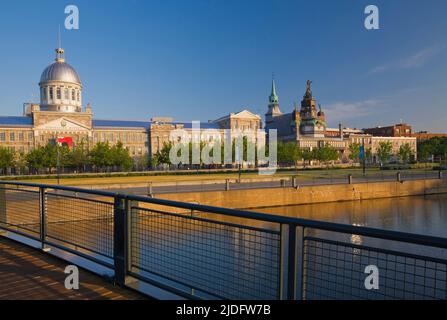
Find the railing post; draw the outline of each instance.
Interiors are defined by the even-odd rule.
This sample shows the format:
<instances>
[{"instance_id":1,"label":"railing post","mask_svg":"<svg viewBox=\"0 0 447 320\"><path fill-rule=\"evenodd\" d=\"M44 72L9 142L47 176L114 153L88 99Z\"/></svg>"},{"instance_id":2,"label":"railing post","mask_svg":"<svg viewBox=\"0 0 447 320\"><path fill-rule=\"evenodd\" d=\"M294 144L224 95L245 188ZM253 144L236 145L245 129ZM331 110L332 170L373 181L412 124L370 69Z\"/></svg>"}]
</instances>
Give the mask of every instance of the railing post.
<instances>
[{"instance_id":1,"label":"railing post","mask_svg":"<svg viewBox=\"0 0 447 320\"><path fill-rule=\"evenodd\" d=\"M7 213L6 196L6 189L5 191L4 186L3 184L0 188L0 224L4 224L6 227L8 223ZM7 232L5 231L0 229L0 235L3 235Z\"/></svg>"},{"instance_id":2,"label":"railing post","mask_svg":"<svg viewBox=\"0 0 447 320\"><path fill-rule=\"evenodd\" d=\"M443 178L443 175L442 170L439 170L438 173L438 178L441 179Z\"/></svg>"},{"instance_id":3,"label":"railing post","mask_svg":"<svg viewBox=\"0 0 447 320\"><path fill-rule=\"evenodd\" d=\"M286 184L286 180L285 179L281 179L280 181L280 185L283 189L284 188Z\"/></svg>"},{"instance_id":4,"label":"railing post","mask_svg":"<svg viewBox=\"0 0 447 320\"><path fill-rule=\"evenodd\" d=\"M148 185L148 192L147 192L149 197L153 197L153 187L152 182L149 182Z\"/></svg>"},{"instance_id":5,"label":"railing post","mask_svg":"<svg viewBox=\"0 0 447 320\"><path fill-rule=\"evenodd\" d=\"M353 180L352 178L352 174L349 174L348 177L348 184L352 184Z\"/></svg>"},{"instance_id":6,"label":"railing post","mask_svg":"<svg viewBox=\"0 0 447 320\"><path fill-rule=\"evenodd\" d=\"M46 231L46 189L43 187L39 187L39 198L40 228L40 233L41 249L45 251Z\"/></svg>"},{"instance_id":7,"label":"railing post","mask_svg":"<svg viewBox=\"0 0 447 320\"><path fill-rule=\"evenodd\" d=\"M128 199L121 195L116 195L114 201L114 263L115 281L118 285L123 286L125 285L125 282L127 270L127 250L128 252L127 243L127 217Z\"/></svg>"},{"instance_id":8,"label":"railing post","mask_svg":"<svg viewBox=\"0 0 447 320\"><path fill-rule=\"evenodd\" d=\"M401 178L401 172L397 172L397 182L401 182L402 181Z\"/></svg>"},{"instance_id":9,"label":"railing post","mask_svg":"<svg viewBox=\"0 0 447 320\"><path fill-rule=\"evenodd\" d=\"M229 191L230 189L230 180L228 179L226 179L225 184L225 191Z\"/></svg>"},{"instance_id":10,"label":"railing post","mask_svg":"<svg viewBox=\"0 0 447 320\"><path fill-rule=\"evenodd\" d=\"M289 225L281 224L281 265L280 269L281 273L280 278L280 299L294 300L296 296L296 290L297 286L296 279L297 268L296 253L296 225Z\"/></svg>"}]
</instances>

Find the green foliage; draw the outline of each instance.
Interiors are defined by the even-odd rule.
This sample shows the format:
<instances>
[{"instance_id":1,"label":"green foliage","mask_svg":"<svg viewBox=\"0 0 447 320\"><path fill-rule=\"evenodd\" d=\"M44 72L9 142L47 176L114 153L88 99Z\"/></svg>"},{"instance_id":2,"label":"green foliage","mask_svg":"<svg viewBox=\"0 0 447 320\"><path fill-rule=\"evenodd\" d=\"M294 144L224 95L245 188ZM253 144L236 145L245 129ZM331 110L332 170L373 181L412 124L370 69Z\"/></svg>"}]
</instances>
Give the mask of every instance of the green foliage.
<instances>
[{"instance_id":1,"label":"green foliage","mask_svg":"<svg viewBox=\"0 0 447 320\"><path fill-rule=\"evenodd\" d=\"M97 167L98 168L103 168L108 167L113 165L113 161L110 149L109 143L107 141L106 143L102 142L98 142L92 149L90 152L90 158L91 164Z\"/></svg>"},{"instance_id":2,"label":"green foliage","mask_svg":"<svg viewBox=\"0 0 447 320\"><path fill-rule=\"evenodd\" d=\"M379 147L377 151L377 155L379 159L382 163L387 162L390 158L392 154L392 143L389 141L382 141L384 142L379 142Z\"/></svg>"},{"instance_id":3,"label":"green foliage","mask_svg":"<svg viewBox=\"0 0 447 320\"><path fill-rule=\"evenodd\" d=\"M277 153L278 163L289 164L297 165L296 164L296 162L303 158L303 154L302 150L298 147L297 143L293 142L286 142L288 143L279 142L277 146Z\"/></svg>"},{"instance_id":4,"label":"green foliage","mask_svg":"<svg viewBox=\"0 0 447 320\"><path fill-rule=\"evenodd\" d=\"M170 142L166 143L166 141L163 145L162 149L157 152L152 158L151 165L154 167L163 164L171 164L170 157L169 158L170 151L172 147L172 143Z\"/></svg>"},{"instance_id":5,"label":"green foliage","mask_svg":"<svg viewBox=\"0 0 447 320\"><path fill-rule=\"evenodd\" d=\"M34 169L38 170L44 168L45 164L44 163L45 151L43 147L39 147L32 149L25 157L25 161L28 167Z\"/></svg>"},{"instance_id":6,"label":"green foliage","mask_svg":"<svg viewBox=\"0 0 447 320\"><path fill-rule=\"evenodd\" d=\"M9 168L14 167L15 163L14 158L15 160L15 154L11 149L3 147L0 147L0 167L1 169L5 169Z\"/></svg>"},{"instance_id":7,"label":"green foliage","mask_svg":"<svg viewBox=\"0 0 447 320\"><path fill-rule=\"evenodd\" d=\"M338 154L337 150L328 144L326 144L326 145L318 149L314 149L316 150L316 159L320 161L321 162L325 163L329 161L334 161L338 159Z\"/></svg>"},{"instance_id":8,"label":"green foliage","mask_svg":"<svg viewBox=\"0 0 447 320\"><path fill-rule=\"evenodd\" d=\"M361 159L359 159L360 155L360 144L358 143L353 143L349 145L349 153L350 151L349 158L352 160L356 162L357 162Z\"/></svg>"},{"instance_id":9,"label":"green foliage","mask_svg":"<svg viewBox=\"0 0 447 320\"><path fill-rule=\"evenodd\" d=\"M409 162L411 159L413 155L413 153L411 147L408 143L405 144L400 146L400 148L398 154L399 159L405 163Z\"/></svg>"},{"instance_id":10,"label":"green foliage","mask_svg":"<svg viewBox=\"0 0 447 320\"><path fill-rule=\"evenodd\" d=\"M430 139L419 143L418 146L418 158L424 160L428 160L432 155L437 158L447 159L447 137L434 137Z\"/></svg>"},{"instance_id":11,"label":"green foliage","mask_svg":"<svg viewBox=\"0 0 447 320\"><path fill-rule=\"evenodd\" d=\"M111 162L112 166L115 166L123 170L127 171L133 168L133 161L127 149L124 148L122 143L120 142L119 142L111 148L110 149L109 154L110 152Z\"/></svg>"},{"instance_id":12,"label":"green foliage","mask_svg":"<svg viewBox=\"0 0 447 320\"><path fill-rule=\"evenodd\" d=\"M71 167L81 169L79 168L84 168L90 164L89 155L89 153L84 141L80 141L82 142L74 146L72 150L67 155L67 157L66 164Z\"/></svg>"}]
</instances>

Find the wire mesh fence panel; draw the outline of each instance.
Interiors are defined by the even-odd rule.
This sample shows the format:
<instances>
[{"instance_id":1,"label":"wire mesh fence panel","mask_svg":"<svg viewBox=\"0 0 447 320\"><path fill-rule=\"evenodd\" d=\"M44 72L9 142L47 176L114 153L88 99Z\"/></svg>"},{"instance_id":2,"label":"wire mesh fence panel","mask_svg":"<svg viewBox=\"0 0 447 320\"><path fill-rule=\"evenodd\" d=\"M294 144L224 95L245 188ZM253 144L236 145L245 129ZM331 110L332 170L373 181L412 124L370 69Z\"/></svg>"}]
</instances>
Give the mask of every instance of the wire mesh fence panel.
<instances>
[{"instance_id":1,"label":"wire mesh fence panel","mask_svg":"<svg viewBox=\"0 0 447 320\"><path fill-rule=\"evenodd\" d=\"M17 188L0 187L0 223L3 227L21 232L34 237L39 237L40 231L40 199L38 190Z\"/></svg>"},{"instance_id":2,"label":"wire mesh fence panel","mask_svg":"<svg viewBox=\"0 0 447 320\"><path fill-rule=\"evenodd\" d=\"M310 300L315 299L426 299L433 300L440 299L447 300L447 260L412 255L394 251L386 250L315 238L305 238L304 242L303 279L303 297ZM374 280L366 277L372 274L370 270L364 271L369 266L377 267L377 288L367 286L366 282L372 284Z\"/></svg>"},{"instance_id":3,"label":"wire mesh fence panel","mask_svg":"<svg viewBox=\"0 0 447 320\"><path fill-rule=\"evenodd\" d=\"M131 230L131 267L137 270L144 271L176 284L180 289L210 297L230 299L275 299L279 298L280 260L280 237L279 232L247 226L220 222L189 215L157 211L136 207L132 208Z\"/></svg>"},{"instance_id":4,"label":"wire mesh fence panel","mask_svg":"<svg viewBox=\"0 0 447 320\"><path fill-rule=\"evenodd\" d=\"M92 253L113 259L113 203L92 199L82 198L54 193L47 193L46 206L46 237L73 246L77 249L83 249Z\"/></svg>"}]
</instances>

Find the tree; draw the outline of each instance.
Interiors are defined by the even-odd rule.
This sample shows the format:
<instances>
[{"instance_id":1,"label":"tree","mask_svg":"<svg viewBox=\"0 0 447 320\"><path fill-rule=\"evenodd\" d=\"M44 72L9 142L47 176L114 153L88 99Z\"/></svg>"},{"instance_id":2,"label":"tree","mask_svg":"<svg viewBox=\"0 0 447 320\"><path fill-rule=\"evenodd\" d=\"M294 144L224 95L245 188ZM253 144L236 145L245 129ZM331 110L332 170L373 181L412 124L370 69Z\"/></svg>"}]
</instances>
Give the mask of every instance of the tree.
<instances>
[{"instance_id":1,"label":"tree","mask_svg":"<svg viewBox=\"0 0 447 320\"><path fill-rule=\"evenodd\" d=\"M113 165L113 161L111 155L110 147L107 141L106 143L103 142L98 142L92 149L90 152L90 160L93 165L98 168L103 169L106 167L112 166Z\"/></svg>"},{"instance_id":2,"label":"tree","mask_svg":"<svg viewBox=\"0 0 447 320\"><path fill-rule=\"evenodd\" d=\"M359 161L360 153L360 144L358 143L353 143L349 145L349 150L350 154L349 155L349 159L354 160L352 161L357 162Z\"/></svg>"},{"instance_id":3,"label":"tree","mask_svg":"<svg viewBox=\"0 0 447 320\"><path fill-rule=\"evenodd\" d=\"M306 161L309 162L309 166L310 164L310 162L315 159L315 153L312 151L308 149L304 149L302 152L302 157L304 161L304 166L306 165Z\"/></svg>"},{"instance_id":4,"label":"tree","mask_svg":"<svg viewBox=\"0 0 447 320\"><path fill-rule=\"evenodd\" d=\"M391 156L392 152L392 143L389 141L382 141L384 142L379 142L379 146L377 151L377 155L381 163L387 162Z\"/></svg>"},{"instance_id":5,"label":"tree","mask_svg":"<svg viewBox=\"0 0 447 320\"><path fill-rule=\"evenodd\" d=\"M120 141L109 150L110 164L117 167L121 170L126 170L126 171L130 170L133 166L133 160L131 156L129 154L128 150L124 148L122 143Z\"/></svg>"},{"instance_id":6,"label":"tree","mask_svg":"<svg viewBox=\"0 0 447 320\"><path fill-rule=\"evenodd\" d=\"M85 171L86 166L88 166L90 162L88 150L83 140L79 144L75 145L72 149L67 155L67 159L66 161L68 166L75 168L79 171L82 169L82 171Z\"/></svg>"},{"instance_id":7,"label":"tree","mask_svg":"<svg viewBox=\"0 0 447 320\"><path fill-rule=\"evenodd\" d=\"M14 167L15 163L15 153L10 148L0 147L0 169L2 169L4 171L9 168Z\"/></svg>"},{"instance_id":8,"label":"tree","mask_svg":"<svg viewBox=\"0 0 447 320\"><path fill-rule=\"evenodd\" d=\"M170 142L166 143L166 141L163 145L162 149L157 152L152 158L152 166L157 166L161 164L166 164L170 165L171 163L169 154L172 147L172 143Z\"/></svg>"},{"instance_id":9,"label":"tree","mask_svg":"<svg viewBox=\"0 0 447 320\"><path fill-rule=\"evenodd\" d=\"M279 163L290 164L296 165L297 161L301 159L303 155L301 150L295 142L286 142L288 143L279 142L277 148L277 158Z\"/></svg>"},{"instance_id":10,"label":"tree","mask_svg":"<svg viewBox=\"0 0 447 320\"><path fill-rule=\"evenodd\" d=\"M327 163L329 161L334 161L338 159L338 153L336 149L328 144L326 144L326 145L318 149L315 150L317 150L316 153L317 160L318 160L323 163Z\"/></svg>"},{"instance_id":11,"label":"tree","mask_svg":"<svg viewBox=\"0 0 447 320\"><path fill-rule=\"evenodd\" d=\"M39 146L31 150L25 157L25 161L27 165L28 168L32 169L37 171L43 168L44 168L44 164L45 160L44 159L45 155L44 152L45 152L43 147Z\"/></svg>"},{"instance_id":12,"label":"tree","mask_svg":"<svg viewBox=\"0 0 447 320\"><path fill-rule=\"evenodd\" d=\"M434 137L430 139L423 141L418 144L418 159L422 159L427 160L433 156L437 158L447 159L447 137Z\"/></svg>"},{"instance_id":13,"label":"tree","mask_svg":"<svg viewBox=\"0 0 447 320\"><path fill-rule=\"evenodd\" d=\"M411 147L408 143L405 144L400 146L398 154L399 159L405 163L407 163L412 158L413 154Z\"/></svg>"}]
</instances>

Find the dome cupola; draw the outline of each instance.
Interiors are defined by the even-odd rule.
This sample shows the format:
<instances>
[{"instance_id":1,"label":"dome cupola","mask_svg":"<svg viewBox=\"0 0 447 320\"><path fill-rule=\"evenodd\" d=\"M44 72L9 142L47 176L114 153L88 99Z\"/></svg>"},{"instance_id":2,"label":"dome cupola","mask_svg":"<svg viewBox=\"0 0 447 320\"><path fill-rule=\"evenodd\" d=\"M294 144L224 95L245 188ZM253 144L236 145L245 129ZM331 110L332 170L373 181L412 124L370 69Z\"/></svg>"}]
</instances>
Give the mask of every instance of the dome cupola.
<instances>
[{"instance_id":1,"label":"dome cupola","mask_svg":"<svg viewBox=\"0 0 447 320\"><path fill-rule=\"evenodd\" d=\"M58 48L56 51L56 60L44 70L40 79L41 110L46 111L79 112L82 110L82 86L79 75L77 73L74 68L65 62L64 49Z\"/></svg>"}]
</instances>

